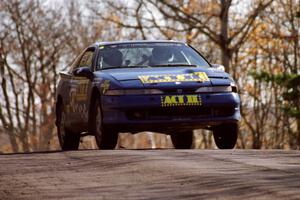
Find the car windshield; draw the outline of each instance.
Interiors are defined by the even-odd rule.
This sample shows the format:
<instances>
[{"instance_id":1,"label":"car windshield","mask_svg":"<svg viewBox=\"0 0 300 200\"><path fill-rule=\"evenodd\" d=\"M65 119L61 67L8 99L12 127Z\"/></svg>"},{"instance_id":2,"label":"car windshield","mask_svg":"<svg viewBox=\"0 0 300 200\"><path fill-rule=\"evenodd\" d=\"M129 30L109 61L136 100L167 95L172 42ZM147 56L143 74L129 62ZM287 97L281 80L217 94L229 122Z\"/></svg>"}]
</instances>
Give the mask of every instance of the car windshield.
<instances>
[{"instance_id":1,"label":"car windshield","mask_svg":"<svg viewBox=\"0 0 300 200\"><path fill-rule=\"evenodd\" d=\"M197 52L192 48L184 44L178 43L161 43L137 43L109 45L99 46L100 52L97 65L98 69L125 68L160 67L180 67L184 66L189 67L210 67L207 61Z\"/></svg>"}]
</instances>

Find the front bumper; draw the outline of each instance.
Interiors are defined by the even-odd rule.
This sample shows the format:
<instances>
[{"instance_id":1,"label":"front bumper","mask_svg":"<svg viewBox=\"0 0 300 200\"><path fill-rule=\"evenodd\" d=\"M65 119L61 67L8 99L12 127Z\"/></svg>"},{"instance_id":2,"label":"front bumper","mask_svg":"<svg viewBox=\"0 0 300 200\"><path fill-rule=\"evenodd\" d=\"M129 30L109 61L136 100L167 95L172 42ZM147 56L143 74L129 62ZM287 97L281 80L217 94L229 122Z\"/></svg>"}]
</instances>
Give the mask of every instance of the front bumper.
<instances>
[{"instance_id":1,"label":"front bumper","mask_svg":"<svg viewBox=\"0 0 300 200\"><path fill-rule=\"evenodd\" d=\"M105 126L114 128L120 131L158 131L165 132L193 130L199 128L207 128L224 123L237 123L240 119L240 99L237 93L230 92L232 93L214 93L198 94L201 104L196 103L187 105L180 104L174 105L167 105L163 104L162 99L167 96L173 97L175 95L139 95L117 96L102 96L101 100L103 116L103 123ZM183 94L180 96L194 95L196 94Z\"/></svg>"}]
</instances>

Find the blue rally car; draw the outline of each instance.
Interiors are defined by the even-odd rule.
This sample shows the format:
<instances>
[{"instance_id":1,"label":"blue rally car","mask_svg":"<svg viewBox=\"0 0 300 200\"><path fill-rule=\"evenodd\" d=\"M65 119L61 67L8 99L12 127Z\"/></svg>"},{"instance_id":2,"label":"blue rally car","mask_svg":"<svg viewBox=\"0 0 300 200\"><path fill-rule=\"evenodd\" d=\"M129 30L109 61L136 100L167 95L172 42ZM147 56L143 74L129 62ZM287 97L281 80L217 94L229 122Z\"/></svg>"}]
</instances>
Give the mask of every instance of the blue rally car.
<instances>
[{"instance_id":1,"label":"blue rally car","mask_svg":"<svg viewBox=\"0 0 300 200\"><path fill-rule=\"evenodd\" d=\"M221 149L233 149L237 141L238 129L238 122L240 118L240 101L235 82L228 74L224 72L224 67L220 65L212 65L198 52L192 47L184 43L173 41L130 41L128 42L111 42L97 43L85 49L75 60L66 72L61 72L57 89L56 104L56 123L60 145L63 150L71 150L78 149L80 137L84 135L94 135L99 149L113 149L116 145L119 132L128 132L155 131L169 134L175 148L183 149L191 147L193 140L193 130L201 128L211 130L217 147Z\"/></svg>"}]
</instances>

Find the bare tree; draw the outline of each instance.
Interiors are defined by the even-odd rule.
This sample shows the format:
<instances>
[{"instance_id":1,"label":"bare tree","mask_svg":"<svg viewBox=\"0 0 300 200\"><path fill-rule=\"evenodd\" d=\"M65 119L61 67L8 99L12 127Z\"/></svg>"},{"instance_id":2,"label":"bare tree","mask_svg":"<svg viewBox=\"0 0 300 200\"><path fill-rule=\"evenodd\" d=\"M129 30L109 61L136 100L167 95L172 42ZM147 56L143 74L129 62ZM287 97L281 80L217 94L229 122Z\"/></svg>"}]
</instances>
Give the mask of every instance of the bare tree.
<instances>
[{"instance_id":1,"label":"bare tree","mask_svg":"<svg viewBox=\"0 0 300 200\"><path fill-rule=\"evenodd\" d=\"M62 17L55 10L44 10L38 1L29 1L25 2L15 1L5 1L1 3L3 19L1 26L3 27L1 41L1 70L2 82L1 86L5 105L0 113L2 124L6 127L5 133L9 135L13 151L19 151L18 143L21 143L22 151L28 151L48 148L49 140L51 139L54 127L54 114L53 103L55 92L55 87L57 76L57 67L61 60L61 54L64 46L62 41L66 38L65 26L61 22Z\"/></svg>"},{"instance_id":2,"label":"bare tree","mask_svg":"<svg viewBox=\"0 0 300 200\"><path fill-rule=\"evenodd\" d=\"M299 0L256 0L252 1L218 0L201 1L195 0L140 0L132 1L110 0L101 1L93 0L84 4L80 1L66 0L60 8L54 8L38 0L21 1L17 0L2 0L0 4L0 82L0 134L4 134L8 137L14 152L22 151L45 150L52 148L54 132L54 107L55 87L58 77L58 71L65 68L83 48L95 41L141 39L172 39L183 40L201 50L210 61L222 63L238 82L242 99L242 119L238 148L300 148L299 89L299 61L300 57L299 28L300 4ZM207 148L212 146L212 137L199 131L198 147Z\"/></svg>"}]
</instances>

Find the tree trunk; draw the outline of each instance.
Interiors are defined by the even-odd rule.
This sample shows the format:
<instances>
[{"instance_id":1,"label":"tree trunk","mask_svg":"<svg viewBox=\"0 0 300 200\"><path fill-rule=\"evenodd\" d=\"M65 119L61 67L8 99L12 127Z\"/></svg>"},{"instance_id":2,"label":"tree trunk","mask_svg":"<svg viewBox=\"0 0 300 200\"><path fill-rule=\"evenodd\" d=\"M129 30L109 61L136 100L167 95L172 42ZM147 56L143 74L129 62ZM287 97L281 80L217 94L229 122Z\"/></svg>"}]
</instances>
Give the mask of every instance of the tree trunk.
<instances>
[{"instance_id":1,"label":"tree trunk","mask_svg":"<svg viewBox=\"0 0 300 200\"><path fill-rule=\"evenodd\" d=\"M221 0L221 7L220 20L221 24L220 41L222 60L222 65L224 65L226 73L230 71L230 65L231 55L229 47L228 34L228 14L231 3L231 0Z\"/></svg>"}]
</instances>

